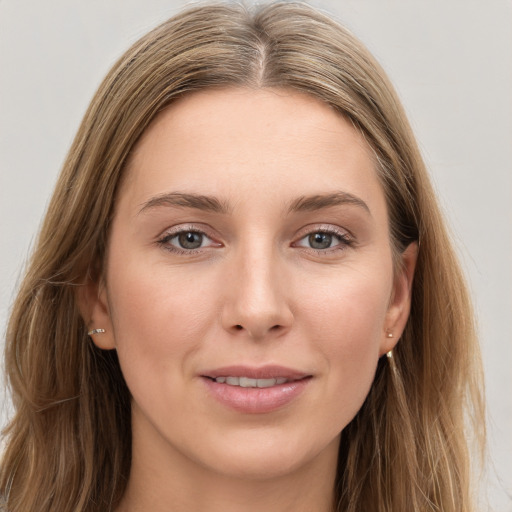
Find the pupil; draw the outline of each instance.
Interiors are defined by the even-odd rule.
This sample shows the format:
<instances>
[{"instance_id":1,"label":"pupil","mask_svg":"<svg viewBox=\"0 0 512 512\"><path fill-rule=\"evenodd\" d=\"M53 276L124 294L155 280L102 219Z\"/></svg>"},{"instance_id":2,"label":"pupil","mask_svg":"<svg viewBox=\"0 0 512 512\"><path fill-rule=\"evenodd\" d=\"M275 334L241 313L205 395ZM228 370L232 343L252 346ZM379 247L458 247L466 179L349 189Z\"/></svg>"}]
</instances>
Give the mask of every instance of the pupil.
<instances>
[{"instance_id":1,"label":"pupil","mask_svg":"<svg viewBox=\"0 0 512 512\"><path fill-rule=\"evenodd\" d=\"M200 247L202 243L202 235L199 233L189 232L184 233L180 233L178 237L179 243L183 248L190 249L195 249Z\"/></svg>"},{"instance_id":2,"label":"pupil","mask_svg":"<svg viewBox=\"0 0 512 512\"><path fill-rule=\"evenodd\" d=\"M319 249L325 249L331 246L332 239L332 235L325 233L316 233L309 235L309 241L312 248Z\"/></svg>"}]
</instances>

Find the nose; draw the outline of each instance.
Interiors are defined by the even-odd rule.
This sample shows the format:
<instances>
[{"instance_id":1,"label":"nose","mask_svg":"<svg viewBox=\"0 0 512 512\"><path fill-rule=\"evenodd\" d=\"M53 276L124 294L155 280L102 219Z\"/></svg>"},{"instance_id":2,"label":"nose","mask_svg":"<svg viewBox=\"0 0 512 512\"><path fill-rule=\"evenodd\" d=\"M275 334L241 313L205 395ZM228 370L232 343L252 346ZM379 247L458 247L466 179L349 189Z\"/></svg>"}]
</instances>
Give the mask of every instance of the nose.
<instances>
[{"instance_id":1,"label":"nose","mask_svg":"<svg viewBox=\"0 0 512 512\"><path fill-rule=\"evenodd\" d=\"M281 264L271 250L263 251L259 250L257 254L247 255L242 252L231 264L231 270L228 281L225 285L225 302L222 313L222 326L232 334L245 335L255 340L279 336L288 331L293 322L293 316L287 295L286 277Z\"/></svg>"}]
</instances>

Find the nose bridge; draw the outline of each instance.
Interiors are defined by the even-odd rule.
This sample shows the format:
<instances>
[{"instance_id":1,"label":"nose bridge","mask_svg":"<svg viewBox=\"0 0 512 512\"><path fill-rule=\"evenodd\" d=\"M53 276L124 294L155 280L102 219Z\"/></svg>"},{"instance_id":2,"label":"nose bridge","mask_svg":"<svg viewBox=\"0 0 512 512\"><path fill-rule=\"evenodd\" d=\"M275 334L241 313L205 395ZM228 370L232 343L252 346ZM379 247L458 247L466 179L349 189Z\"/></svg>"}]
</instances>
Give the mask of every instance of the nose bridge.
<instances>
[{"instance_id":1,"label":"nose bridge","mask_svg":"<svg viewBox=\"0 0 512 512\"><path fill-rule=\"evenodd\" d=\"M225 284L230 287L224 314L224 324L227 329L240 331L244 329L252 338L261 338L271 331L282 331L291 325L292 317L283 283L283 263L274 245L267 237L254 237L246 243L241 243L237 250L232 264L233 269L231 282Z\"/></svg>"}]
</instances>

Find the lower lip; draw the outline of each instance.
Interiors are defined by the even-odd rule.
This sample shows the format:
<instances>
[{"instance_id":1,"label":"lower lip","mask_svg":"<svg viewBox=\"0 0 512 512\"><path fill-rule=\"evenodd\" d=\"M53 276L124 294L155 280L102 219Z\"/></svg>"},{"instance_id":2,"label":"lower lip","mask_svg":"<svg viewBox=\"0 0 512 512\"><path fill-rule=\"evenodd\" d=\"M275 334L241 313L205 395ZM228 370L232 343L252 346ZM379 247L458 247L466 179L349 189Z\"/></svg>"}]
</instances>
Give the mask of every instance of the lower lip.
<instances>
[{"instance_id":1,"label":"lower lip","mask_svg":"<svg viewBox=\"0 0 512 512\"><path fill-rule=\"evenodd\" d=\"M259 414L272 412L282 408L287 405L300 395L305 389L311 379L310 377L266 388L246 388L238 386L233 386L217 382L203 376L203 380L212 396L222 404L236 411L251 414Z\"/></svg>"}]
</instances>

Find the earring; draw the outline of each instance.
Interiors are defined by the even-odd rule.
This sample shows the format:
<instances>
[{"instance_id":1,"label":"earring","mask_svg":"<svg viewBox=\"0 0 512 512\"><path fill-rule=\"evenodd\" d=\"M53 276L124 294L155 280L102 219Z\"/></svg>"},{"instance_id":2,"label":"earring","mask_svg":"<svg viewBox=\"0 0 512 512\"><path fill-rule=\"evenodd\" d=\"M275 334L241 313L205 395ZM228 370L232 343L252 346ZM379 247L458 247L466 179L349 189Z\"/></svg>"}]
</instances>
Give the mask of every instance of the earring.
<instances>
[{"instance_id":1,"label":"earring","mask_svg":"<svg viewBox=\"0 0 512 512\"><path fill-rule=\"evenodd\" d=\"M388 359L392 359L393 358L393 354L391 349L390 351L387 352L386 355ZM393 333L391 332L387 332L387 338L393 338Z\"/></svg>"},{"instance_id":2,"label":"earring","mask_svg":"<svg viewBox=\"0 0 512 512\"><path fill-rule=\"evenodd\" d=\"M100 334L105 333L105 329L99 328L97 328L87 332L88 336L90 336L96 334Z\"/></svg>"}]
</instances>

